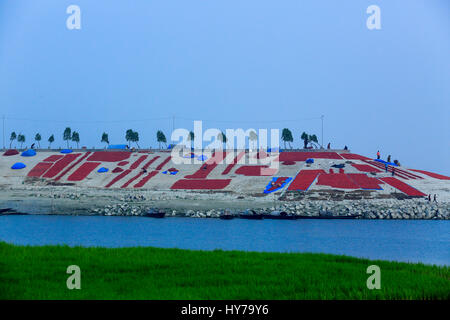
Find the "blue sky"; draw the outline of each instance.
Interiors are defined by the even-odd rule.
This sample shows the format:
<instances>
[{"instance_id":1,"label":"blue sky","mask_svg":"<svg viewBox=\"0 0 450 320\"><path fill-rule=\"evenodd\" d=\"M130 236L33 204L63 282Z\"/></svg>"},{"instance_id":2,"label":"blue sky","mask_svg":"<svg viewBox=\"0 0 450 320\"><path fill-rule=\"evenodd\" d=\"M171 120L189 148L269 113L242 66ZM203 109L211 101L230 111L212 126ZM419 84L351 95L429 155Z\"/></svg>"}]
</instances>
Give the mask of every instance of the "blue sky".
<instances>
[{"instance_id":1,"label":"blue sky","mask_svg":"<svg viewBox=\"0 0 450 320\"><path fill-rule=\"evenodd\" d=\"M6 145L11 131L25 133L28 146L37 131L42 134L44 142L52 132L56 139L54 146L64 146L62 134L66 125L80 133L81 145L100 147L101 132L108 131L111 143L124 143L125 130L131 128L139 132L141 147L156 146L156 130L161 129L168 136L172 128L172 118L175 114L175 127L193 129L193 120L203 120L205 128L289 128L294 132L294 146L301 146L300 136L303 130L321 136L320 115L325 115L324 143L341 148L346 144L355 153L371 156L378 150L407 166L449 174L450 108L450 3L444 0L412 1L339 1L257 0L173 1L1 0L0 5L0 115L6 115ZM68 30L66 9L71 3L81 7L81 30ZM366 8L374 3L381 8L381 30L368 30Z\"/></svg>"}]
</instances>

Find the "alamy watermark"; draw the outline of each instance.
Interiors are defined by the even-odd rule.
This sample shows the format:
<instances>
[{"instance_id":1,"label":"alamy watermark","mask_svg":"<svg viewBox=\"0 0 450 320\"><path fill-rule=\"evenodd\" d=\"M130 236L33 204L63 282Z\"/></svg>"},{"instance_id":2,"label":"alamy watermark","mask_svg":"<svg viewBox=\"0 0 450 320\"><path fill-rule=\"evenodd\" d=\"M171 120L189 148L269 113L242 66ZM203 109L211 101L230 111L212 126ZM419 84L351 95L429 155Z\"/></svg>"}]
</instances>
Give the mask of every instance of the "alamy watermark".
<instances>
[{"instance_id":1,"label":"alamy watermark","mask_svg":"<svg viewBox=\"0 0 450 320\"><path fill-rule=\"evenodd\" d=\"M71 275L67 278L66 285L69 290L77 289L81 289L81 270L79 266L75 265L71 265L67 267L66 273Z\"/></svg>"},{"instance_id":2,"label":"alamy watermark","mask_svg":"<svg viewBox=\"0 0 450 320\"><path fill-rule=\"evenodd\" d=\"M261 175L272 175L274 171L277 172L279 167L279 129L259 129L257 130L252 128L245 130L241 128L221 130L216 128L209 128L204 131L202 121L194 121L194 129L192 133L187 129L183 128L175 129L172 133L171 140L177 143L172 149L171 158L174 164L202 164L207 159L213 158L220 164L231 164L235 163L242 164L246 163L253 164L261 164ZM225 152L225 157L217 156L221 152ZM270 137L270 146L268 143ZM237 156L243 152L240 157ZM190 156L193 154L197 156Z\"/></svg>"},{"instance_id":3,"label":"alamy watermark","mask_svg":"<svg viewBox=\"0 0 450 320\"><path fill-rule=\"evenodd\" d=\"M381 28L381 10L379 6L375 5L371 5L367 8L366 13L371 15L366 19L366 25L369 30L380 30Z\"/></svg>"},{"instance_id":4,"label":"alamy watermark","mask_svg":"<svg viewBox=\"0 0 450 320\"><path fill-rule=\"evenodd\" d=\"M66 25L67 29L72 30L76 29L77 30L81 29L81 10L79 6L77 5L72 5L74 4L67 6L66 13L70 15L68 16L66 20Z\"/></svg>"},{"instance_id":5,"label":"alamy watermark","mask_svg":"<svg viewBox=\"0 0 450 320\"><path fill-rule=\"evenodd\" d=\"M379 266L375 265L371 265L366 269L367 274L371 274L368 278L366 282L367 288L370 290L377 289L381 289L381 271Z\"/></svg>"}]
</instances>

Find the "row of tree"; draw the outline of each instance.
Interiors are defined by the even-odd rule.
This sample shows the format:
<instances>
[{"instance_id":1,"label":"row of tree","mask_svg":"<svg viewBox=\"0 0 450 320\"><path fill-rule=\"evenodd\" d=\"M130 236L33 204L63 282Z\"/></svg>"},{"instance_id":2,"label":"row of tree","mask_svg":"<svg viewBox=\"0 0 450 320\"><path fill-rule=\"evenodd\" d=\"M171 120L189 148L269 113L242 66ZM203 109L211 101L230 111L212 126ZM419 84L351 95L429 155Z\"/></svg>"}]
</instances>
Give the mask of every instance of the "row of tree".
<instances>
[{"instance_id":1,"label":"row of tree","mask_svg":"<svg viewBox=\"0 0 450 320\"><path fill-rule=\"evenodd\" d=\"M72 133L72 131L68 126L64 131L63 136L63 141L64 139L67 143L67 147L69 147L68 145L69 141L72 141L77 143L77 149L80 141L80 137L78 132L74 131ZM14 132L12 132L10 136L10 148L11 148L13 141L16 140L21 144L21 149L26 140L26 136L20 133L18 135ZM38 142L38 146L40 149L40 142L42 138L39 132L35 136L34 140L37 144ZM48 139L50 149L51 145L55 140L53 133Z\"/></svg>"},{"instance_id":2,"label":"row of tree","mask_svg":"<svg viewBox=\"0 0 450 320\"><path fill-rule=\"evenodd\" d=\"M24 134L19 133L18 135L14 132L12 132L10 136L10 149L12 144L12 143L15 139L16 140L21 144L21 149L24 143L26 142L26 138ZM34 140L38 143L38 144L40 148L40 142L42 138L40 134L38 132L35 136ZM52 143L54 140L54 138L51 139L53 139Z\"/></svg>"},{"instance_id":3,"label":"row of tree","mask_svg":"<svg viewBox=\"0 0 450 320\"><path fill-rule=\"evenodd\" d=\"M304 145L304 149L308 148L308 145L310 145L318 147L318 140L316 134L310 135L305 132L303 132L301 136L301 140L303 140ZM291 142L293 143L294 140L292 132L287 128L282 129L282 134L281 138L284 143L285 150L286 148L286 143L288 143L290 148L292 149Z\"/></svg>"},{"instance_id":4,"label":"row of tree","mask_svg":"<svg viewBox=\"0 0 450 320\"><path fill-rule=\"evenodd\" d=\"M77 148L79 147L80 137L78 131L72 131L70 127L66 127L63 134L63 140L67 142L67 147L69 147L69 141L77 142ZM317 146L318 142L316 134L310 135L305 132L303 132L300 139L303 140L305 150L310 145ZM139 140L139 133L129 128L126 132L125 137L126 141L130 144L134 142L139 149ZM292 132L288 129L284 127L281 138L284 143L285 150L287 142L292 150L291 144L294 141ZM13 141L17 139L18 142L21 143L21 147L26 140L25 135L19 133L19 135L12 131L10 138L10 149ZM163 143L167 148L167 141L166 137L162 131L158 130L156 136L160 149ZM252 143L254 147L258 138L255 131L251 131L249 135L249 139ZM227 138L224 132L218 133L217 139L223 143L227 143ZM101 138L101 142L109 145L109 135L104 131ZM195 137L194 132L190 131L187 140L193 144ZM38 143L40 149L40 142L42 139L41 135L37 133L34 140ZM55 140L53 133L48 139L49 145L49 149Z\"/></svg>"}]
</instances>

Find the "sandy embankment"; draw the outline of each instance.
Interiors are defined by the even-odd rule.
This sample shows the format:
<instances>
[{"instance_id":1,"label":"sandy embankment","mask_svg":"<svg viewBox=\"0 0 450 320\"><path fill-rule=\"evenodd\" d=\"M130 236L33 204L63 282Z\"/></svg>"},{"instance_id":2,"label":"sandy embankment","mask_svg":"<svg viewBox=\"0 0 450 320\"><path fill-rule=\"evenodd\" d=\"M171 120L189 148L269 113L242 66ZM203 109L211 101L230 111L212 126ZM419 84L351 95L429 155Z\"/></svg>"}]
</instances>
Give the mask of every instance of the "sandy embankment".
<instances>
[{"instance_id":1,"label":"sandy embankment","mask_svg":"<svg viewBox=\"0 0 450 320\"><path fill-rule=\"evenodd\" d=\"M399 176L398 184L404 182L421 194L437 195L438 203L428 203L424 197L413 199L408 190L402 190L376 179L391 178L391 173L372 167L368 177L382 186L375 188L342 185L342 176L324 183L314 182L306 189L282 190L268 194L262 193L273 177L248 173L249 165L256 165L256 155L243 154L244 164L234 164L232 171L227 165L235 159L235 154L230 152L226 157L232 160L220 162L204 175L202 169L203 163L172 163L168 152L134 153L125 152L118 155L127 159L124 164L119 165L121 159L103 159L110 154L95 151L96 159L86 158L89 154L85 153L64 170L46 158L50 156L61 158L60 153L39 151L35 157L24 157L17 155L0 158L0 208L12 208L20 212L33 214L124 215L141 215L151 207L165 209L168 214L199 217L217 217L225 208L237 212L249 209L268 212L278 209L297 215L350 215L357 214L369 219L448 219L450 210L450 189L449 180L409 171L408 176ZM330 178L328 172L338 173L337 165L348 174L362 174L358 166L369 167L364 161L355 159L349 160L334 154L334 158L317 156L312 165L300 160L290 164L281 163L275 177L296 177L302 169L320 171L324 178ZM185 186L181 188L173 188L176 182L182 181L199 183L192 175L201 176L200 183L207 181L228 181L227 186L220 190L191 190ZM85 176L79 177L85 170L83 166L89 162L110 169L106 174L93 170ZM57 167L48 177L29 173L39 164L48 166L52 166L46 173ZM148 163L147 172L157 173L139 187L137 183L142 178L142 170ZM26 163L27 167L21 170L11 170L11 164L21 161ZM180 174L170 175L162 173L172 167L176 167ZM125 172L124 178L112 170L118 168ZM301 157L301 153L282 153L288 156ZM111 153L115 158L118 153Z\"/></svg>"}]
</instances>

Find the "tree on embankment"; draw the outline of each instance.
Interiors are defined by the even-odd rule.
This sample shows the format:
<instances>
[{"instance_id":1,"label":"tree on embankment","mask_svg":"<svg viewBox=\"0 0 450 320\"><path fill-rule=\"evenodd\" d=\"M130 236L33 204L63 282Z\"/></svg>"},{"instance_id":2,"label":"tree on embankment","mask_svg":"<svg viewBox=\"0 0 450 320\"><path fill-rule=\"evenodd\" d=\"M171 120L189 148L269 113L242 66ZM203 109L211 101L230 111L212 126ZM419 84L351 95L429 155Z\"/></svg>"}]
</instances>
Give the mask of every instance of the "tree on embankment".
<instances>
[{"instance_id":1,"label":"tree on embankment","mask_svg":"<svg viewBox=\"0 0 450 320\"><path fill-rule=\"evenodd\" d=\"M292 149L291 142L293 142L293 137L292 133L288 128L284 128L282 131L282 135L281 138L284 143L285 150L286 148L286 142L288 142L290 148Z\"/></svg>"},{"instance_id":2,"label":"tree on embankment","mask_svg":"<svg viewBox=\"0 0 450 320\"><path fill-rule=\"evenodd\" d=\"M308 145L309 144L314 143L312 142L318 143L318 140L316 135L315 134L311 135L309 135L305 132L303 132L301 136L301 138L304 142L304 149L307 149Z\"/></svg>"},{"instance_id":3,"label":"tree on embankment","mask_svg":"<svg viewBox=\"0 0 450 320\"><path fill-rule=\"evenodd\" d=\"M101 140L102 143L106 143L109 147L109 139L108 134L104 132L102 135Z\"/></svg>"},{"instance_id":4,"label":"tree on embankment","mask_svg":"<svg viewBox=\"0 0 450 320\"><path fill-rule=\"evenodd\" d=\"M35 138L34 138L37 143L38 143L38 147L40 148L40 143L41 139L42 139L40 134L38 132L35 136Z\"/></svg>"},{"instance_id":5,"label":"tree on embankment","mask_svg":"<svg viewBox=\"0 0 450 320\"><path fill-rule=\"evenodd\" d=\"M67 148L69 148L69 142L72 138L71 132L71 128L70 127L66 127L63 134L63 140L67 142Z\"/></svg>"},{"instance_id":6,"label":"tree on embankment","mask_svg":"<svg viewBox=\"0 0 450 320\"><path fill-rule=\"evenodd\" d=\"M17 139L17 136L15 132L12 132L10 136L10 150L11 148L12 142Z\"/></svg>"},{"instance_id":7,"label":"tree on embankment","mask_svg":"<svg viewBox=\"0 0 450 320\"><path fill-rule=\"evenodd\" d=\"M134 131L132 135L132 139L131 141L135 143L138 149L140 149L140 147L138 143L139 141L139 135L137 131Z\"/></svg>"},{"instance_id":8,"label":"tree on embankment","mask_svg":"<svg viewBox=\"0 0 450 320\"><path fill-rule=\"evenodd\" d=\"M21 144L20 148L22 149L23 144L26 140L25 135L21 134L19 134L17 138L17 141L21 143Z\"/></svg>"},{"instance_id":9,"label":"tree on embankment","mask_svg":"<svg viewBox=\"0 0 450 320\"><path fill-rule=\"evenodd\" d=\"M222 132L217 135L218 142L219 140L222 144L222 148L223 148L223 144L225 144L225 150L227 146L227 138L224 132Z\"/></svg>"},{"instance_id":10,"label":"tree on embankment","mask_svg":"<svg viewBox=\"0 0 450 320\"><path fill-rule=\"evenodd\" d=\"M166 144L167 140L165 135L164 134L161 130L158 130L157 133L157 141L159 144L159 149L161 149L161 143L163 143L167 146Z\"/></svg>"},{"instance_id":11,"label":"tree on embankment","mask_svg":"<svg viewBox=\"0 0 450 320\"><path fill-rule=\"evenodd\" d=\"M77 149L79 148L79 144L80 140L79 133L75 131L73 131L71 139L74 143L75 141L77 145Z\"/></svg>"},{"instance_id":12,"label":"tree on embankment","mask_svg":"<svg viewBox=\"0 0 450 320\"><path fill-rule=\"evenodd\" d=\"M190 131L187 137L187 141L190 141L191 145L191 149L193 148L194 140L195 139L195 135L193 131Z\"/></svg>"},{"instance_id":13,"label":"tree on embankment","mask_svg":"<svg viewBox=\"0 0 450 320\"><path fill-rule=\"evenodd\" d=\"M251 130L249 134L250 148L251 150L256 149L255 147L257 143L258 138L257 133L253 130Z\"/></svg>"},{"instance_id":14,"label":"tree on embankment","mask_svg":"<svg viewBox=\"0 0 450 320\"><path fill-rule=\"evenodd\" d=\"M140 148L137 142L139 141L139 136L138 132L131 130L133 129L128 129L126 132L126 138L125 136L127 143L128 141L130 146L131 144L131 142L135 142L138 148Z\"/></svg>"},{"instance_id":15,"label":"tree on embankment","mask_svg":"<svg viewBox=\"0 0 450 320\"><path fill-rule=\"evenodd\" d=\"M48 138L49 146L49 150L51 148L51 144L53 143L55 139L54 140L54 135L53 134Z\"/></svg>"},{"instance_id":16,"label":"tree on embankment","mask_svg":"<svg viewBox=\"0 0 450 320\"><path fill-rule=\"evenodd\" d=\"M132 129L128 129L126 132L126 136L125 137L128 144L129 146L131 143L133 134L133 130Z\"/></svg>"}]
</instances>

